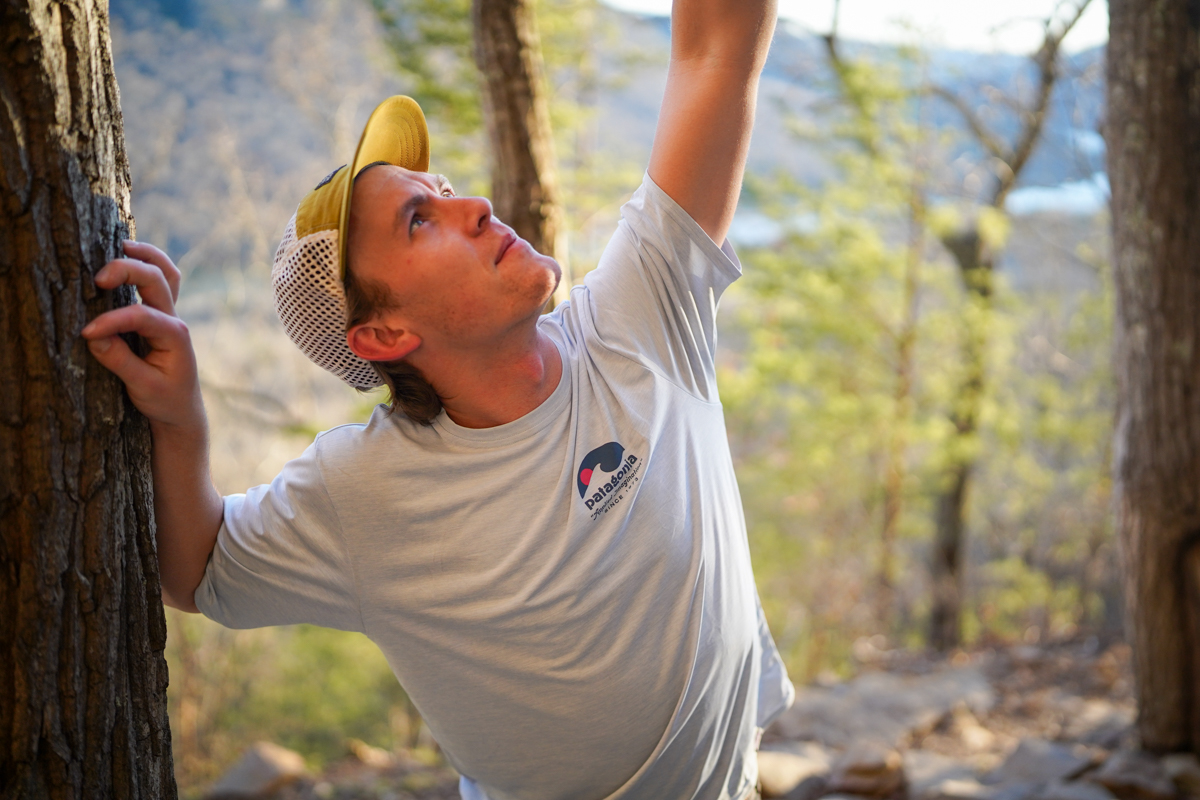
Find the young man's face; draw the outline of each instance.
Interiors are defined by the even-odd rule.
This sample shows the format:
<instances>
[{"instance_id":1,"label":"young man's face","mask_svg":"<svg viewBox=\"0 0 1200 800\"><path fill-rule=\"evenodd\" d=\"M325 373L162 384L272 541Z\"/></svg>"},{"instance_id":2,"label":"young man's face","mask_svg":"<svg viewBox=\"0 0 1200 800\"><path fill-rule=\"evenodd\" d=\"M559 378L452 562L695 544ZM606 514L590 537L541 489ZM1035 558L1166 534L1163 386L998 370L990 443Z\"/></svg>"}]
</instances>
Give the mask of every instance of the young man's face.
<instances>
[{"instance_id":1,"label":"young man's face","mask_svg":"<svg viewBox=\"0 0 1200 800\"><path fill-rule=\"evenodd\" d=\"M366 171L355 181L348 244L350 266L356 279L374 282L389 289L395 307L380 314L386 324L403 326L427 345L444 344L455 348L481 346L537 316L559 281L562 271L553 259L538 253L493 216L490 202L484 198L456 197L444 177L382 164Z\"/></svg>"}]
</instances>

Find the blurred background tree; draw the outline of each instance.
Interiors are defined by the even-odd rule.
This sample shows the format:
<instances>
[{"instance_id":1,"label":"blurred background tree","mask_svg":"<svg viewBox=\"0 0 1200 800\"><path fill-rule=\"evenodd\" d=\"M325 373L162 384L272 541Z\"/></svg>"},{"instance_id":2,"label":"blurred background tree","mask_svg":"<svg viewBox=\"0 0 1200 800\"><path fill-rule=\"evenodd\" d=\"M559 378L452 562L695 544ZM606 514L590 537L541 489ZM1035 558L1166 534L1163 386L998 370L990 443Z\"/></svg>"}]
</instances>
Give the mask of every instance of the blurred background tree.
<instances>
[{"instance_id":1,"label":"blurred background tree","mask_svg":"<svg viewBox=\"0 0 1200 800\"><path fill-rule=\"evenodd\" d=\"M1110 295L1098 237L1065 250L1089 279L1089 291L1013 290L995 273L1012 228L1005 201L1035 151L1061 69L1058 47L1083 10L1074 5L1065 21L1048 21L1046 42L1033 61L1038 87L1032 109L1013 102L1017 119L1013 152L976 117L966 99L934 82L929 54L910 48L852 54L833 32L823 37L824 61L810 60L796 81L831 87L817 114L792 121L794 133L826 149L830 173L817 182L800 183L789 177L749 179L751 201L784 232L770 247L742 250L748 273L736 301L740 334L722 388L731 414L754 545L765 598L793 671L810 678L832 663L849 665L854 643L866 639L944 649L966 642L1114 627L1106 445L1111 403L1107 357ZM969 117L961 129L936 123L931 105L945 99ZM970 524L985 532L971 585L964 586ZM971 476L984 476L971 518L965 495ZM986 190L979 175L1001 174ZM1074 519L1063 527L1052 518L1069 512Z\"/></svg>"},{"instance_id":2,"label":"blurred background tree","mask_svg":"<svg viewBox=\"0 0 1200 800\"><path fill-rule=\"evenodd\" d=\"M1010 141L997 134L992 124L975 112L963 97L940 85L931 86L933 95L950 103L962 114L973 137L988 157L970 172L983 189L968 194L962 220L945 227L940 234L941 242L957 263L966 303L958 318L960 363L957 387L948 411L953 433L945 444L943 475L935 503L935 535L931 558L932 602L929 623L929 644L942 651L962 644L964 550L966 545L966 510L971 479L979 458L977 436L988 380L986 352L991 331L996 260L1007 239L1008 222L1004 213L1006 198L1016 186L1042 136L1052 98L1062 70L1061 43L1084 14L1091 0L1073 3L1057 3L1055 14L1046 20L1044 42L1031 59L1037 75L1029 97L1010 97L1002 90L991 86L992 102L985 108L998 117L997 110L1014 115L1018 122Z\"/></svg>"}]
</instances>

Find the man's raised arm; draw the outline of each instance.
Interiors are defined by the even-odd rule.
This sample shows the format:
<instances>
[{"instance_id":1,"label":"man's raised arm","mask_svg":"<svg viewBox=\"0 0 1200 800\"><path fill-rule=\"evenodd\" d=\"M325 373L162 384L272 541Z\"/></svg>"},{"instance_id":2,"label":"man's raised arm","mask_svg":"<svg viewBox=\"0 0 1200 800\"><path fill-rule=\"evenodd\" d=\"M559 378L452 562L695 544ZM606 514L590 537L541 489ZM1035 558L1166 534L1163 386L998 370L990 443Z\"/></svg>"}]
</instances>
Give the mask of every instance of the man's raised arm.
<instances>
[{"instance_id":1,"label":"man's raised arm","mask_svg":"<svg viewBox=\"0 0 1200 800\"><path fill-rule=\"evenodd\" d=\"M759 76L765 62L776 19L776 0L673 0L671 54L666 88L648 169L651 179L691 216L718 245L724 241L735 210L743 176L754 115Z\"/></svg>"}]
</instances>

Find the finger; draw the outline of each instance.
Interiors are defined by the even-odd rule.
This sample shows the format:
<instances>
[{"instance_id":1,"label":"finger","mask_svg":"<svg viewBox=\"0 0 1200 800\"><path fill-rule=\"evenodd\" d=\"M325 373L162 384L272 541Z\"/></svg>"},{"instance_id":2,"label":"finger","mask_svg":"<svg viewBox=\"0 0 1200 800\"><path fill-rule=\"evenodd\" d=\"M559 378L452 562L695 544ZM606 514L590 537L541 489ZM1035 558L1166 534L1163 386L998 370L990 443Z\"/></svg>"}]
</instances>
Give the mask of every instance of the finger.
<instances>
[{"instance_id":1,"label":"finger","mask_svg":"<svg viewBox=\"0 0 1200 800\"><path fill-rule=\"evenodd\" d=\"M189 346L190 339L186 325L176 317L162 312L147 305L140 304L123 307L98 316L81 331L81 335L90 340L96 340L122 333L136 333L143 337L154 350L169 350Z\"/></svg>"},{"instance_id":2,"label":"finger","mask_svg":"<svg viewBox=\"0 0 1200 800\"><path fill-rule=\"evenodd\" d=\"M152 244L126 240L123 244L124 251L136 259L153 265L161 270L170 290L173 302L177 301L182 277L181 272L166 253Z\"/></svg>"},{"instance_id":3,"label":"finger","mask_svg":"<svg viewBox=\"0 0 1200 800\"><path fill-rule=\"evenodd\" d=\"M117 336L108 336L89 341L88 346L90 351L99 363L111 371L127 385L144 385L151 381L158 379L160 373L134 354L126 343Z\"/></svg>"},{"instance_id":4,"label":"finger","mask_svg":"<svg viewBox=\"0 0 1200 800\"><path fill-rule=\"evenodd\" d=\"M122 258L110 262L96 274L95 281L97 286L107 289L111 289L123 284L136 286L144 303L152 307L168 313L174 313L174 299L164 274L157 266L129 258Z\"/></svg>"}]
</instances>

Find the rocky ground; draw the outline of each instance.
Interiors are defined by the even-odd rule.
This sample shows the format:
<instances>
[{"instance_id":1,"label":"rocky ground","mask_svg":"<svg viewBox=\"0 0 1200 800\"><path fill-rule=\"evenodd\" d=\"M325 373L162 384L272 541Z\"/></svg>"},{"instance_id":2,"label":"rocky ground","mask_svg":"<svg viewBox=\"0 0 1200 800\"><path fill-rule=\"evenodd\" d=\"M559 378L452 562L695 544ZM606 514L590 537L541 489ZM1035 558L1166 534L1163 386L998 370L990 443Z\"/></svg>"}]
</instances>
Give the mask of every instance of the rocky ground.
<instances>
[{"instance_id":1,"label":"rocky ground","mask_svg":"<svg viewBox=\"0 0 1200 800\"><path fill-rule=\"evenodd\" d=\"M906 653L878 651L865 642L857 652L864 669L852 681L800 688L795 705L765 733L759 759L763 796L791 800L1174 800L1200 797L1200 763L1192 756L1151 757L1137 752L1131 726L1135 715L1128 650L1122 643L1104 648L1095 639L1046 647L1024 646L957 655L947 660ZM352 741L349 755L320 775L306 774L299 756L272 745L260 744L211 789L208 797L254 797L284 800L440 800L458 797L456 775L428 752L393 754Z\"/></svg>"}]
</instances>

